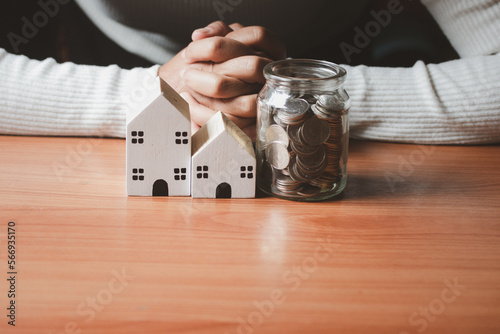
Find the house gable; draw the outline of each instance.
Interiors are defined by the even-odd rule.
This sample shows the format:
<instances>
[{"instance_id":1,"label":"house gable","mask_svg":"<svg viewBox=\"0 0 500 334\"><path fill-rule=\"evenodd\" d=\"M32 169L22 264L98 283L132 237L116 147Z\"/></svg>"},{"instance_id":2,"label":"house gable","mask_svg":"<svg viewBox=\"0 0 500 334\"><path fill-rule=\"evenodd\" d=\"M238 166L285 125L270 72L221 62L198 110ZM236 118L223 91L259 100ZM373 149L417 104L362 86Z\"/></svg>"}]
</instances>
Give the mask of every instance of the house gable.
<instances>
[{"instance_id":1,"label":"house gable","mask_svg":"<svg viewBox=\"0 0 500 334\"><path fill-rule=\"evenodd\" d=\"M221 114L224 124L225 129L251 156L255 158L255 151L254 151L251 139L237 126L231 121L230 121L228 117L221 112Z\"/></svg>"},{"instance_id":2,"label":"house gable","mask_svg":"<svg viewBox=\"0 0 500 334\"><path fill-rule=\"evenodd\" d=\"M133 108L128 111L127 116L127 124L131 123L136 119L140 117L144 112L148 112L152 109L157 110L161 110L161 108L152 108L152 104L159 103L162 101L171 106L170 108L165 105L165 110L172 111L170 110L175 110L181 114L189 123L191 122L189 107L188 103L171 87L161 78L157 76L156 81L155 88L148 91L145 97Z\"/></svg>"},{"instance_id":3,"label":"house gable","mask_svg":"<svg viewBox=\"0 0 500 334\"><path fill-rule=\"evenodd\" d=\"M220 111L215 115L197 132L193 135L192 142L192 155L194 156L200 151L211 144L218 136L225 132L229 134L239 145L247 151L249 155L255 158L255 154L252 143L249 137L221 112Z\"/></svg>"}]
</instances>

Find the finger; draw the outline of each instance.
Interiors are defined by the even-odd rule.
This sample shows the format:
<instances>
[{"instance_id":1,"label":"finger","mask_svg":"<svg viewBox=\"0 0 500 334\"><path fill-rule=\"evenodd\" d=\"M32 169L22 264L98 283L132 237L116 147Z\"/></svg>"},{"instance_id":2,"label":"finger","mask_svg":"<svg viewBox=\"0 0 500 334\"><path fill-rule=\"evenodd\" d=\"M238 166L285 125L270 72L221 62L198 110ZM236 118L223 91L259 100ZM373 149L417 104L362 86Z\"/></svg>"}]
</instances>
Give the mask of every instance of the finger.
<instances>
[{"instance_id":1,"label":"finger","mask_svg":"<svg viewBox=\"0 0 500 334\"><path fill-rule=\"evenodd\" d=\"M203 28L198 29L193 32L191 37L193 41L199 40L210 37L217 36L225 36L225 35L234 30L229 26L227 26L224 22L220 21L216 21L211 23L205 27Z\"/></svg>"},{"instance_id":2,"label":"finger","mask_svg":"<svg viewBox=\"0 0 500 334\"><path fill-rule=\"evenodd\" d=\"M233 39L216 36L195 41L190 43L183 54L184 59L187 63L204 62L212 62L219 63L235 58L246 55L253 55L258 54L250 47Z\"/></svg>"},{"instance_id":3,"label":"finger","mask_svg":"<svg viewBox=\"0 0 500 334\"><path fill-rule=\"evenodd\" d=\"M233 115L236 117L252 119L255 119L257 112L257 105L256 100L257 98L257 94L239 96L234 98L226 99L218 99L212 98L193 92L194 98L201 104L213 110L220 110L227 115Z\"/></svg>"},{"instance_id":4,"label":"finger","mask_svg":"<svg viewBox=\"0 0 500 334\"><path fill-rule=\"evenodd\" d=\"M255 93L259 91L261 85L248 84L240 80L215 73L206 72L193 69L187 69L183 75L184 80L187 86L194 91L206 96L216 98L228 98Z\"/></svg>"},{"instance_id":5,"label":"finger","mask_svg":"<svg viewBox=\"0 0 500 334\"><path fill-rule=\"evenodd\" d=\"M254 142L256 141L256 124L251 124L241 129L249 138L250 136L251 141Z\"/></svg>"},{"instance_id":6,"label":"finger","mask_svg":"<svg viewBox=\"0 0 500 334\"><path fill-rule=\"evenodd\" d=\"M228 26L234 31L238 30L244 27L242 24L236 23L234 23Z\"/></svg>"},{"instance_id":7,"label":"finger","mask_svg":"<svg viewBox=\"0 0 500 334\"><path fill-rule=\"evenodd\" d=\"M191 124L191 135L194 135L201 127L192 121Z\"/></svg>"},{"instance_id":8,"label":"finger","mask_svg":"<svg viewBox=\"0 0 500 334\"><path fill-rule=\"evenodd\" d=\"M188 103L190 108L191 120L193 122L200 127L204 125L210 118L214 116L217 112L200 104L191 94L184 92L180 94ZM240 128L244 128L254 123L255 121L254 119L250 119L238 117L230 114L225 115Z\"/></svg>"},{"instance_id":9,"label":"finger","mask_svg":"<svg viewBox=\"0 0 500 334\"><path fill-rule=\"evenodd\" d=\"M200 62L190 65L189 68L207 72L211 72L238 79L244 82L251 84L257 83L263 85L266 81L263 74L263 68L273 60L264 57L252 56L243 56L237 58L231 59L225 62L217 64L204 62Z\"/></svg>"},{"instance_id":10,"label":"finger","mask_svg":"<svg viewBox=\"0 0 500 334\"><path fill-rule=\"evenodd\" d=\"M277 60L286 58L286 48L284 42L279 37L269 30L263 27L257 26L252 26L250 27L244 27L229 33L225 36L240 42L258 51L261 51L268 55L271 59Z\"/></svg>"}]
</instances>

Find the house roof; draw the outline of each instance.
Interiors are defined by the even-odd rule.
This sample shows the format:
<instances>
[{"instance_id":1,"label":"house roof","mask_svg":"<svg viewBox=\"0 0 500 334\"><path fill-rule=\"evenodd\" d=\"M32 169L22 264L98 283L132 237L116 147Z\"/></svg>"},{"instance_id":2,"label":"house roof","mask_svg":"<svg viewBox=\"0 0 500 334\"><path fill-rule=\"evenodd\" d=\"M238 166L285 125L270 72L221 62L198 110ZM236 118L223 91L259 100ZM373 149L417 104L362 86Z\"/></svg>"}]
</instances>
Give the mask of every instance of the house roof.
<instances>
[{"instance_id":1,"label":"house roof","mask_svg":"<svg viewBox=\"0 0 500 334\"><path fill-rule=\"evenodd\" d=\"M253 157L255 157L255 153L253 147L251 139L237 126L225 115L220 111L212 117L205 125L192 136L192 156L206 147L216 138L222 133L226 132L230 135Z\"/></svg>"},{"instance_id":2,"label":"house roof","mask_svg":"<svg viewBox=\"0 0 500 334\"><path fill-rule=\"evenodd\" d=\"M189 106L187 102L167 83L161 78L157 76L156 81L155 89L148 91L146 96L139 103L135 108L130 109L127 115L127 123L129 123L139 116L145 109L149 106L160 96L161 96L165 99L177 109L189 122L191 121L190 116Z\"/></svg>"},{"instance_id":3,"label":"house roof","mask_svg":"<svg viewBox=\"0 0 500 334\"><path fill-rule=\"evenodd\" d=\"M189 106L187 102L168 84L161 78L160 79L161 91L163 95L176 109L180 111L183 116L190 122L191 121L190 114Z\"/></svg>"}]
</instances>

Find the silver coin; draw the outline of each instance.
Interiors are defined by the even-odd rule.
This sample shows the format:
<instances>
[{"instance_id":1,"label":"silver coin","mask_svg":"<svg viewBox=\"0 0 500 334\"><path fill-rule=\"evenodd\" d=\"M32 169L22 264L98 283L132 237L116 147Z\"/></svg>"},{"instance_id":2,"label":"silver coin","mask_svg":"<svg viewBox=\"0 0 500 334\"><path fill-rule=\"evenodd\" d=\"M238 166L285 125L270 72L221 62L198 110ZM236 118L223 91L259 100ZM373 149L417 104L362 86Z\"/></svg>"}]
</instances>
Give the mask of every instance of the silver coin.
<instances>
[{"instance_id":1,"label":"silver coin","mask_svg":"<svg viewBox=\"0 0 500 334\"><path fill-rule=\"evenodd\" d=\"M287 133L280 125L275 124L268 127L265 133L266 142L269 144L275 142L279 142L285 145L287 147L289 143L289 139Z\"/></svg>"},{"instance_id":2,"label":"silver coin","mask_svg":"<svg viewBox=\"0 0 500 334\"><path fill-rule=\"evenodd\" d=\"M289 170L286 168L282 170L281 169L281 173L285 176L290 176Z\"/></svg>"},{"instance_id":3,"label":"silver coin","mask_svg":"<svg viewBox=\"0 0 500 334\"><path fill-rule=\"evenodd\" d=\"M287 148L283 143L279 142L273 142L267 146L266 151L266 155L267 159L273 168L280 170L284 169L289 166L290 159L290 155Z\"/></svg>"},{"instance_id":4,"label":"silver coin","mask_svg":"<svg viewBox=\"0 0 500 334\"><path fill-rule=\"evenodd\" d=\"M329 119L331 116L328 110L324 109L324 108L317 104L313 105L311 107L312 112L319 118L322 119Z\"/></svg>"},{"instance_id":5,"label":"silver coin","mask_svg":"<svg viewBox=\"0 0 500 334\"><path fill-rule=\"evenodd\" d=\"M298 98L292 99L287 100L284 106L276 109L276 115L282 123L289 124L295 124L300 123L305 116L310 106L308 102L303 99Z\"/></svg>"},{"instance_id":6,"label":"silver coin","mask_svg":"<svg viewBox=\"0 0 500 334\"><path fill-rule=\"evenodd\" d=\"M330 125L328 121L320 119L316 117L310 117L304 124L301 131L301 136L304 142L311 146L315 146L320 145L327 141L330 136Z\"/></svg>"},{"instance_id":7,"label":"silver coin","mask_svg":"<svg viewBox=\"0 0 500 334\"><path fill-rule=\"evenodd\" d=\"M313 197L319 195L321 191L321 188L316 186L309 185L301 188L298 192L299 195L306 197Z\"/></svg>"},{"instance_id":8,"label":"silver coin","mask_svg":"<svg viewBox=\"0 0 500 334\"><path fill-rule=\"evenodd\" d=\"M319 96L314 94L309 94L307 93L299 97L305 100L311 105L316 103Z\"/></svg>"},{"instance_id":9,"label":"silver coin","mask_svg":"<svg viewBox=\"0 0 500 334\"><path fill-rule=\"evenodd\" d=\"M296 193L299 189L303 188L301 183L294 180L288 176L282 176L276 179L276 188L282 192L285 193Z\"/></svg>"},{"instance_id":10,"label":"silver coin","mask_svg":"<svg viewBox=\"0 0 500 334\"><path fill-rule=\"evenodd\" d=\"M301 125L300 124L298 125L288 125L287 128L287 133L290 140L296 143L300 143L300 140L299 133Z\"/></svg>"},{"instance_id":11,"label":"silver coin","mask_svg":"<svg viewBox=\"0 0 500 334\"><path fill-rule=\"evenodd\" d=\"M297 161L300 165L302 169L311 170L316 170L320 169L327 159L326 149L322 146L320 146L320 147L317 151L317 152L310 156L300 157L297 158Z\"/></svg>"},{"instance_id":12,"label":"silver coin","mask_svg":"<svg viewBox=\"0 0 500 334\"><path fill-rule=\"evenodd\" d=\"M343 110L345 105L343 101L345 100L342 97L337 94L333 94L331 95L322 95L318 97L318 99L317 104L321 106L326 109L333 111L341 111Z\"/></svg>"}]
</instances>

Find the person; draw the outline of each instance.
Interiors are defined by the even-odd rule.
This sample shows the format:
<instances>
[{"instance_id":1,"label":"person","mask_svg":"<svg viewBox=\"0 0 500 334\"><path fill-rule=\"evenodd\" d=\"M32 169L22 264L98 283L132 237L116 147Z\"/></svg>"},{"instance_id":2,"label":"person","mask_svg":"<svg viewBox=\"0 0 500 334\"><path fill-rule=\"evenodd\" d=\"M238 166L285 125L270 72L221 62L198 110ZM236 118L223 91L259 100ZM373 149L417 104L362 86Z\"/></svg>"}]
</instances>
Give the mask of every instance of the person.
<instances>
[{"instance_id":1,"label":"person","mask_svg":"<svg viewBox=\"0 0 500 334\"><path fill-rule=\"evenodd\" d=\"M101 31L126 50L158 64L147 68L122 69L114 65L104 67L77 65L70 62L59 64L52 59L38 61L0 50L0 134L125 137L125 114L151 78L159 74L190 103L194 131L217 111L221 110L248 134L255 138L256 94L264 82L261 70L268 62L286 57L285 50L314 50L319 45L328 43L330 37L355 24L368 0L358 2L318 0L303 1L199 1L194 4L183 1L142 2L103 0L75 0ZM342 65L348 70L346 88L352 99L350 114L351 138L429 144L484 144L500 142L500 35L500 2L485 0L421 0L435 19L461 58L437 64L428 64L418 61L411 67L395 68ZM394 16L404 10L405 1L388 0L385 21L388 25L387 13ZM363 51L361 45L354 40L339 45L347 56ZM366 25L355 30L366 40L373 34ZM223 17L238 24L228 25L218 20ZM380 11L373 22L384 23ZM189 43L180 36L192 35ZM193 29L211 23L200 29Z\"/></svg>"}]
</instances>

